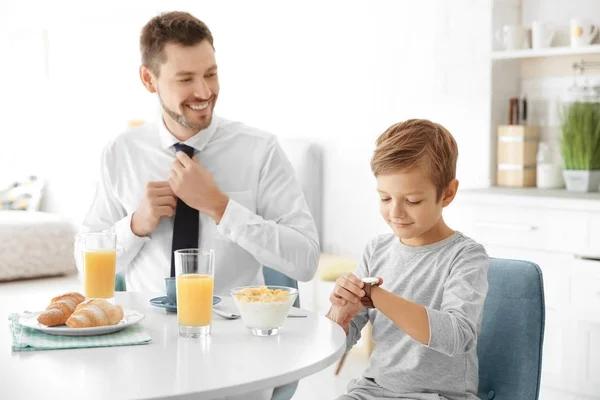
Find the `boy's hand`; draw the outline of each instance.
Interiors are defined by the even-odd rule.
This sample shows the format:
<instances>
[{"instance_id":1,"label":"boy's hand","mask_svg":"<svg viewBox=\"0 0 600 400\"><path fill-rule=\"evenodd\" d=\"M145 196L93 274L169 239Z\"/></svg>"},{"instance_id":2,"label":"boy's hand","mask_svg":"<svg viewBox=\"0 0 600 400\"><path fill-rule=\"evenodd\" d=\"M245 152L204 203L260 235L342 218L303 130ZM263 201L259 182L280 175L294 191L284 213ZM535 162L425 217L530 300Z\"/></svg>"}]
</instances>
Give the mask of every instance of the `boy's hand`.
<instances>
[{"instance_id":1,"label":"boy's hand","mask_svg":"<svg viewBox=\"0 0 600 400\"><path fill-rule=\"evenodd\" d=\"M353 304L361 304L361 298L365 296L365 291L363 290L364 284L358 277L351 273L346 273L337 278L334 288L330 296L331 303L335 306L344 306L348 303Z\"/></svg>"}]
</instances>

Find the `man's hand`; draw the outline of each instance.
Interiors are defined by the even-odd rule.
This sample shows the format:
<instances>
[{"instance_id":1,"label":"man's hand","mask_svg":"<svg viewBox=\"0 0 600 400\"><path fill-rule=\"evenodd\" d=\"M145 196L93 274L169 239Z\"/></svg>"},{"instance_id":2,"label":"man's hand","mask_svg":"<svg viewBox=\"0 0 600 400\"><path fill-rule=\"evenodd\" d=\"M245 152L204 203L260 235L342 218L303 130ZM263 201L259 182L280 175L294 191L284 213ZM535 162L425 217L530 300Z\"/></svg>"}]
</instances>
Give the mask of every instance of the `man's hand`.
<instances>
[{"instance_id":1,"label":"man's hand","mask_svg":"<svg viewBox=\"0 0 600 400\"><path fill-rule=\"evenodd\" d=\"M325 316L335 322L342 327L347 335L349 330L349 325L352 319L360 312L363 307L361 303L356 304L349 301L347 304L343 306L332 304L330 310Z\"/></svg>"},{"instance_id":2,"label":"man's hand","mask_svg":"<svg viewBox=\"0 0 600 400\"><path fill-rule=\"evenodd\" d=\"M182 150L176 153L177 158L173 164L168 182L175 195L189 206L213 218L218 225L225 211L229 198L221 192L210 173L202 166L197 162L196 158L189 158Z\"/></svg>"},{"instance_id":3,"label":"man's hand","mask_svg":"<svg viewBox=\"0 0 600 400\"><path fill-rule=\"evenodd\" d=\"M131 229L134 234L138 236L146 236L155 230L159 223L160 218L164 216L169 217L173 216L176 209L177 199L168 182L162 181L156 182L147 182L144 197L141 204L138 209L133 215L131 221Z\"/></svg>"},{"instance_id":4,"label":"man's hand","mask_svg":"<svg viewBox=\"0 0 600 400\"><path fill-rule=\"evenodd\" d=\"M328 318L340 325L347 334L350 321L358 314L363 307L360 300L365 294L363 289L364 283L357 277L353 274L347 273L340 276L336 281L335 286L330 296L330 302L333 304L326 316Z\"/></svg>"}]
</instances>

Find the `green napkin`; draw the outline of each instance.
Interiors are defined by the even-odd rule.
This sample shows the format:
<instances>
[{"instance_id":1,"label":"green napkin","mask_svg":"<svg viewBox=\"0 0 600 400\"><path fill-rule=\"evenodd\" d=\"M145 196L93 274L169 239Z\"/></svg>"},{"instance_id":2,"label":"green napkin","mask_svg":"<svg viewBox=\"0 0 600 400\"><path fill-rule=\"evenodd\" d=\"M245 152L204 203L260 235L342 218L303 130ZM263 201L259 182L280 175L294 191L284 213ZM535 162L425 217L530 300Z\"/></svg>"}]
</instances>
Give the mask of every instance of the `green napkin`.
<instances>
[{"instance_id":1,"label":"green napkin","mask_svg":"<svg viewBox=\"0 0 600 400\"><path fill-rule=\"evenodd\" d=\"M143 328L139 323L128 327L120 331L108 334L93 336L63 336L51 335L35 329L23 326L19 322L21 315L16 313L9 314L9 325L12 335L12 351L25 351L46 350L76 348L107 347L146 344L151 341L151 337Z\"/></svg>"}]
</instances>

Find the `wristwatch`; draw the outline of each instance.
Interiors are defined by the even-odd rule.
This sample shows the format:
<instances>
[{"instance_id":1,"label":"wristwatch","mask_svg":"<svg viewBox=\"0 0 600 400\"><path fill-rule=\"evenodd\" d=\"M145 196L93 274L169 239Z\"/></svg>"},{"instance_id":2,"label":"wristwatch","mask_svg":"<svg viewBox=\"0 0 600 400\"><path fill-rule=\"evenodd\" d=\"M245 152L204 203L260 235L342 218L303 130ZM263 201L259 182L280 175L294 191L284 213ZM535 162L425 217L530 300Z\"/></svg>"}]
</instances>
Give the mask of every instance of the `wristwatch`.
<instances>
[{"instance_id":1,"label":"wristwatch","mask_svg":"<svg viewBox=\"0 0 600 400\"><path fill-rule=\"evenodd\" d=\"M367 277L361 279L364 284L363 290L365 291L365 296L361 298L361 302L365 307L370 308L375 308L370 296L371 296L371 290L372 286L378 286L379 282L379 278L373 277Z\"/></svg>"}]
</instances>

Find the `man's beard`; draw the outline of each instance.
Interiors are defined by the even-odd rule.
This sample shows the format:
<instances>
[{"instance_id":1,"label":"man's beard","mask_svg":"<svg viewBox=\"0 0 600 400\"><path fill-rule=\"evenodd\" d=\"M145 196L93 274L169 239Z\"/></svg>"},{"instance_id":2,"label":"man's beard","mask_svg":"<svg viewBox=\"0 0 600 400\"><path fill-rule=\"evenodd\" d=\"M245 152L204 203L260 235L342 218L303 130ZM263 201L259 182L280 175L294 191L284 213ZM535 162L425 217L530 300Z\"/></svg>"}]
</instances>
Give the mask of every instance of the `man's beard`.
<instances>
[{"instance_id":1,"label":"man's beard","mask_svg":"<svg viewBox=\"0 0 600 400\"><path fill-rule=\"evenodd\" d=\"M161 105L164 111L175 121L182 126L186 128L198 131L205 129L210 125L213 116L204 124L194 124L187 120L183 115L176 112L168 108L164 103L159 93L157 92L159 99Z\"/></svg>"}]
</instances>

